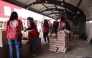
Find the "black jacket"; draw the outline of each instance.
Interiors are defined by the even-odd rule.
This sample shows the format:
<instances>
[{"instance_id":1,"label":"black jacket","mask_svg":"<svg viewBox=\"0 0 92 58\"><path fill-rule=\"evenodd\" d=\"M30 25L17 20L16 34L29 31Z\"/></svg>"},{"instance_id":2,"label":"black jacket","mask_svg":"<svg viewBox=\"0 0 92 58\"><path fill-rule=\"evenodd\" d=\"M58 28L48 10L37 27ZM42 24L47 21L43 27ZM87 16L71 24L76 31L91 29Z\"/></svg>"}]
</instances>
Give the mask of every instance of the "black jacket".
<instances>
[{"instance_id":1,"label":"black jacket","mask_svg":"<svg viewBox=\"0 0 92 58\"><path fill-rule=\"evenodd\" d=\"M58 29L59 23L60 22L54 21L53 23L53 27L54 29Z\"/></svg>"}]
</instances>

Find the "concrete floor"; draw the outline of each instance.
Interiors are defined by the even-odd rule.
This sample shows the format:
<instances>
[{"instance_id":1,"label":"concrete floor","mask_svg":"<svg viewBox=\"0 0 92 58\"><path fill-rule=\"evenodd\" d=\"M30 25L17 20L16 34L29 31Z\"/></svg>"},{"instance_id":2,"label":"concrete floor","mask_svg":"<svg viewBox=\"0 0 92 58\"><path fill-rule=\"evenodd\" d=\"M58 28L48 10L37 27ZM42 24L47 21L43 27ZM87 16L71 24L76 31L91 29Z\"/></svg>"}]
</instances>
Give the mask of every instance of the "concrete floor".
<instances>
[{"instance_id":1,"label":"concrete floor","mask_svg":"<svg viewBox=\"0 0 92 58\"><path fill-rule=\"evenodd\" d=\"M85 43L85 41L81 39L80 39L76 41L70 41L70 45L69 43L70 46L68 50L65 54L63 53L58 53L50 51L49 50L49 43L44 43L43 42L44 42L43 39L44 38L41 38L42 40L42 49L38 52L37 56L34 57L30 56L27 58L92 58L92 43L89 44Z\"/></svg>"}]
</instances>

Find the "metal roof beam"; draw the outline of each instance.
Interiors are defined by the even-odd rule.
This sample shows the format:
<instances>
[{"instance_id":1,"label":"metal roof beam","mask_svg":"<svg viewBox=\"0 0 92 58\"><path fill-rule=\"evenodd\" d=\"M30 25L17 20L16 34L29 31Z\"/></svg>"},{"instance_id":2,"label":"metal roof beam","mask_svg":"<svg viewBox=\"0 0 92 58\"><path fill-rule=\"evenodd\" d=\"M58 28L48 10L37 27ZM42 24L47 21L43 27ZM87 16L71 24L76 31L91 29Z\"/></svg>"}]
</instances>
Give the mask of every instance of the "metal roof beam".
<instances>
[{"instance_id":1,"label":"metal roof beam","mask_svg":"<svg viewBox=\"0 0 92 58\"><path fill-rule=\"evenodd\" d=\"M17 5L21 7L25 8L28 7L24 4L22 4L22 3L15 0L4 0L4 1Z\"/></svg>"},{"instance_id":2,"label":"metal roof beam","mask_svg":"<svg viewBox=\"0 0 92 58\"><path fill-rule=\"evenodd\" d=\"M80 0L77 6L77 9L79 7L82 1L83 0Z\"/></svg>"},{"instance_id":3,"label":"metal roof beam","mask_svg":"<svg viewBox=\"0 0 92 58\"><path fill-rule=\"evenodd\" d=\"M46 5L42 4L44 7L48 9L48 7Z\"/></svg>"}]
</instances>

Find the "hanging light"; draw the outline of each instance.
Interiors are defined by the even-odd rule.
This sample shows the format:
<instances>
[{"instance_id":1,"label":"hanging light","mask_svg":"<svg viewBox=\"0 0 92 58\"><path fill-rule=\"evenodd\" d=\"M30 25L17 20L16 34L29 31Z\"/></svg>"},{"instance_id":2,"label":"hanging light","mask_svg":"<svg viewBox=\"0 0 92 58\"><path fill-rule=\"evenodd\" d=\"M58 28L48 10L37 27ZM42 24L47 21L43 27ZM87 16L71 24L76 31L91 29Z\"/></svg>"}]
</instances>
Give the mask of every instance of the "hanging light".
<instances>
[{"instance_id":1,"label":"hanging light","mask_svg":"<svg viewBox=\"0 0 92 58\"><path fill-rule=\"evenodd\" d=\"M65 13L65 10L64 11Z\"/></svg>"},{"instance_id":2,"label":"hanging light","mask_svg":"<svg viewBox=\"0 0 92 58\"><path fill-rule=\"evenodd\" d=\"M27 7L27 9L28 9L28 8Z\"/></svg>"},{"instance_id":3,"label":"hanging light","mask_svg":"<svg viewBox=\"0 0 92 58\"><path fill-rule=\"evenodd\" d=\"M58 16L58 13L57 14Z\"/></svg>"},{"instance_id":4,"label":"hanging light","mask_svg":"<svg viewBox=\"0 0 92 58\"><path fill-rule=\"evenodd\" d=\"M80 11L77 11L77 14L80 14Z\"/></svg>"},{"instance_id":5,"label":"hanging light","mask_svg":"<svg viewBox=\"0 0 92 58\"><path fill-rule=\"evenodd\" d=\"M30 7L27 7L28 10Z\"/></svg>"},{"instance_id":6,"label":"hanging light","mask_svg":"<svg viewBox=\"0 0 92 58\"><path fill-rule=\"evenodd\" d=\"M31 4L32 6L34 5L32 4Z\"/></svg>"},{"instance_id":7,"label":"hanging light","mask_svg":"<svg viewBox=\"0 0 92 58\"><path fill-rule=\"evenodd\" d=\"M73 17L76 18L76 16Z\"/></svg>"},{"instance_id":8,"label":"hanging light","mask_svg":"<svg viewBox=\"0 0 92 58\"><path fill-rule=\"evenodd\" d=\"M47 1L44 2L47 3Z\"/></svg>"},{"instance_id":9,"label":"hanging light","mask_svg":"<svg viewBox=\"0 0 92 58\"><path fill-rule=\"evenodd\" d=\"M55 10L54 8L53 10Z\"/></svg>"},{"instance_id":10,"label":"hanging light","mask_svg":"<svg viewBox=\"0 0 92 58\"><path fill-rule=\"evenodd\" d=\"M64 4L65 3L61 3L62 7Z\"/></svg>"}]
</instances>

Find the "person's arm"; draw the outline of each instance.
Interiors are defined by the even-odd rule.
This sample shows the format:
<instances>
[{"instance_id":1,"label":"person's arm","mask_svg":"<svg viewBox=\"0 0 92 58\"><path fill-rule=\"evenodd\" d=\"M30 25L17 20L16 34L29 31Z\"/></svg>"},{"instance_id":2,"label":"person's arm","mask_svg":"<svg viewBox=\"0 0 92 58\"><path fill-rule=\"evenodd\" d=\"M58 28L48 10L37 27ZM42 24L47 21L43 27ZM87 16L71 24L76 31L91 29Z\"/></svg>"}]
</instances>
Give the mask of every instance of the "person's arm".
<instances>
[{"instance_id":1,"label":"person's arm","mask_svg":"<svg viewBox=\"0 0 92 58\"><path fill-rule=\"evenodd\" d=\"M34 22L33 24L29 24L27 29L24 31L31 30L35 29L34 25L36 24ZM32 25L32 26L31 27L31 25Z\"/></svg>"}]
</instances>

